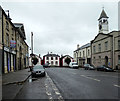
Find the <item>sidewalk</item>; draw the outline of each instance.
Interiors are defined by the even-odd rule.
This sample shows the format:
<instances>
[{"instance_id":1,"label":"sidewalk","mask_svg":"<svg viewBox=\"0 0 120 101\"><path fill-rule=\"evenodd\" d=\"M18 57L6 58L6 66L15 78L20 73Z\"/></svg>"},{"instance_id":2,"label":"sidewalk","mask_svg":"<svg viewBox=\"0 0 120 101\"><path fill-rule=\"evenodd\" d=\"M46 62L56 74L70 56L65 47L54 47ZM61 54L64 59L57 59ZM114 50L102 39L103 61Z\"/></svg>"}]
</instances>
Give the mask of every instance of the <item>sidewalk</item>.
<instances>
[{"instance_id":1,"label":"sidewalk","mask_svg":"<svg viewBox=\"0 0 120 101\"><path fill-rule=\"evenodd\" d=\"M2 98L3 100L8 99L14 99L15 97L19 92L22 88L23 86L23 84L18 85L20 84L16 84L18 83L25 82L31 74L31 72L27 72L30 70L28 69L22 69L24 70L15 71L17 72L12 72L7 74L3 74L2 77Z\"/></svg>"},{"instance_id":2,"label":"sidewalk","mask_svg":"<svg viewBox=\"0 0 120 101\"><path fill-rule=\"evenodd\" d=\"M30 76L31 72L27 72L30 70L28 69L24 69L22 70L18 70L18 71L5 74L2 75L2 85L10 84L11 83L20 82L24 81Z\"/></svg>"}]
</instances>

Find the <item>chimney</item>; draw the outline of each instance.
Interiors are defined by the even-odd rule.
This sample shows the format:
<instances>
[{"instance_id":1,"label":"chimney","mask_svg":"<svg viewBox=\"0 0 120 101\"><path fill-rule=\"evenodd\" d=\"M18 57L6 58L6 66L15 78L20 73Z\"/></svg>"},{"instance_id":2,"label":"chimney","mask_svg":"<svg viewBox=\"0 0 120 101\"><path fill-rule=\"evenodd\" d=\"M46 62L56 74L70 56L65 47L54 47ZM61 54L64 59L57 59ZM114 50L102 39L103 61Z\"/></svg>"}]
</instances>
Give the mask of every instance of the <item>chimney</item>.
<instances>
[{"instance_id":1,"label":"chimney","mask_svg":"<svg viewBox=\"0 0 120 101\"><path fill-rule=\"evenodd\" d=\"M77 44L77 50L79 48L79 44Z\"/></svg>"},{"instance_id":2,"label":"chimney","mask_svg":"<svg viewBox=\"0 0 120 101\"><path fill-rule=\"evenodd\" d=\"M40 59L40 55L39 53L39 57Z\"/></svg>"}]
</instances>

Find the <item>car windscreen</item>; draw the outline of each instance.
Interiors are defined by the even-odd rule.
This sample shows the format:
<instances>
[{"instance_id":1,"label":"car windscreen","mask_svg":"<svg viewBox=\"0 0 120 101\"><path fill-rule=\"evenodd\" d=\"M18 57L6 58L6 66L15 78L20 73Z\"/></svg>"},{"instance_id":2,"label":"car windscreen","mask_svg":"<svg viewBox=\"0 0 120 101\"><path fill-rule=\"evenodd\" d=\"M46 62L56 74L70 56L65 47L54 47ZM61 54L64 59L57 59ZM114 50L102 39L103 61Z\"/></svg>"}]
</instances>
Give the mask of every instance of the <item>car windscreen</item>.
<instances>
[{"instance_id":1,"label":"car windscreen","mask_svg":"<svg viewBox=\"0 0 120 101\"><path fill-rule=\"evenodd\" d=\"M33 67L33 69L44 69L43 66L38 66L40 65Z\"/></svg>"},{"instance_id":2,"label":"car windscreen","mask_svg":"<svg viewBox=\"0 0 120 101\"><path fill-rule=\"evenodd\" d=\"M77 63L72 63L72 65L77 65Z\"/></svg>"},{"instance_id":3,"label":"car windscreen","mask_svg":"<svg viewBox=\"0 0 120 101\"><path fill-rule=\"evenodd\" d=\"M84 66L89 66L89 64L85 64Z\"/></svg>"}]
</instances>

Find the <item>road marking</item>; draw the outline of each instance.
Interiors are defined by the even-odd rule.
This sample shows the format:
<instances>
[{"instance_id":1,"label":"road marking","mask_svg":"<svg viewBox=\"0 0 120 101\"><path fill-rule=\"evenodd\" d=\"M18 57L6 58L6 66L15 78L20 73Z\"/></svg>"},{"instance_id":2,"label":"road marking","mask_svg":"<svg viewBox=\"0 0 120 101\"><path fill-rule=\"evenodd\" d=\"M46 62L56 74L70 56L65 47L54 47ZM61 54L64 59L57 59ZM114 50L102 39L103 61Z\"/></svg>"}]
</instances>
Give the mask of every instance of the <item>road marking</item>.
<instances>
[{"instance_id":1,"label":"road marking","mask_svg":"<svg viewBox=\"0 0 120 101\"><path fill-rule=\"evenodd\" d=\"M93 78L85 76L86 75L80 75L83 77L93 80L100 82L100 80L98 79Z\"/></svg>"},{"instance_id":2,"label":"road marking","mask_svg":"<svg viewBox=\"0 0 120 101\"><path fill-rule=\"evenodd\" d=\"M63 97L61 95L59 91L53 82L52 79L47 75L47 73L46 73L46 76L47 78L46 79L45 87L46 87L46 93L48 95L49 101L54 101L53 97L54 95L53 95L53 92L51 90L52 89L54 91L54 94L56 94L57 97L55 98L58 99L58 101L64 101ZM50 89L50 88L52 88Z\"/></svg>"},{"instance_id":3,"label":"road marking","mask_svg":"<svg viewBox=\"0 0 120 101\"><path fill-rule=\"evenodd\" d=\"M114 84L115 87L120 87L119 85Z\"/></svg>"},{"instance_id":4,"label":"road marking","mask_svg":"<svg viewBox=\"0 0 120 101\"><path fill-rule=\"evenodd\" d=\"M78 74L76 73L71 73L74 74Z\"/></svg>"}]
</instances>

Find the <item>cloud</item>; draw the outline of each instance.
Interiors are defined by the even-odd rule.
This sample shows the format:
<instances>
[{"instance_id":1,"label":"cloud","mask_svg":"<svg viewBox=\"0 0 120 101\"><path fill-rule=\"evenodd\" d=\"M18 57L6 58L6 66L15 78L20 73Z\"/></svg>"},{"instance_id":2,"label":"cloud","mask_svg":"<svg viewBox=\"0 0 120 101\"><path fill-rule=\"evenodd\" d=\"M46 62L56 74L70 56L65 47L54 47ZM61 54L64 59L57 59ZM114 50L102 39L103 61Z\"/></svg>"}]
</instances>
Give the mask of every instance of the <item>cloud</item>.
<instances>
[{"instance_id":1,"label":"cloud","mask_svg":"<svg viewBox=\"0 0 120 101\"><path fill-rule=\"evenodd\" d=\"M16 22L24 23L24 25L27 39L26 41L30 47L31 31L34 33L34 52L37 54L45 55L48 51L51 52L58 54L68 54L73 55L73 52L76 48L77 44L81 44L79 45L81 46L89 42L94 39L94 38L98 33L98 19L102 10L102 6L104 5L105 9L106 12L109 17L109 25L111 30L116 30L118 25L117 22L118 22L117 17L117 2L39 2L41 3L35 2L25 2L21 3L13 2L8 3L4 2L2 5L4 9L4 10L9 9L10 11L10 15L13 20L11 21Z\"/></svg>"}]
</instances>

